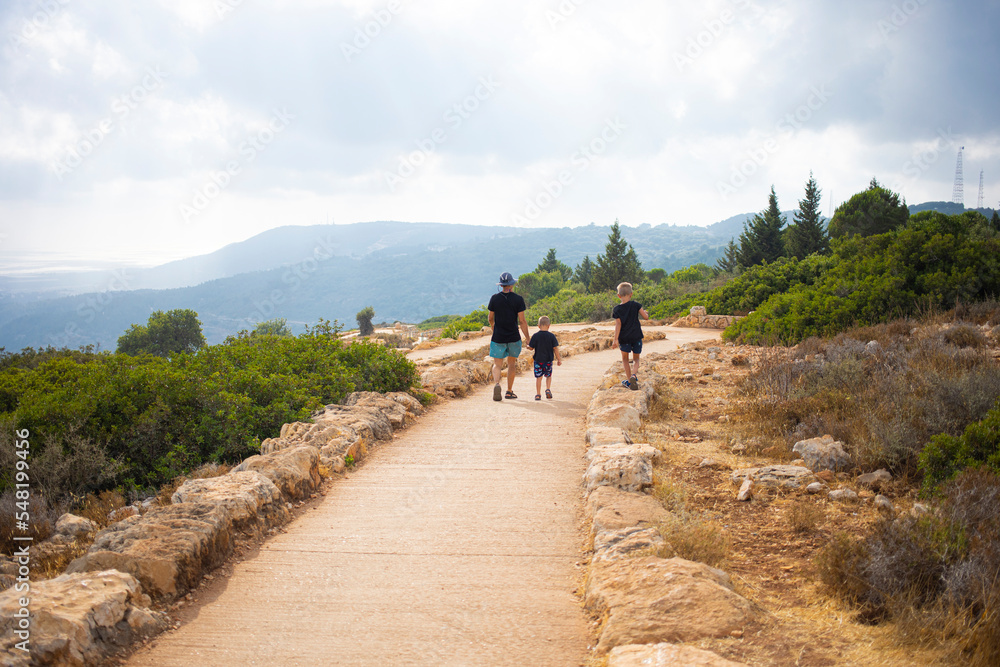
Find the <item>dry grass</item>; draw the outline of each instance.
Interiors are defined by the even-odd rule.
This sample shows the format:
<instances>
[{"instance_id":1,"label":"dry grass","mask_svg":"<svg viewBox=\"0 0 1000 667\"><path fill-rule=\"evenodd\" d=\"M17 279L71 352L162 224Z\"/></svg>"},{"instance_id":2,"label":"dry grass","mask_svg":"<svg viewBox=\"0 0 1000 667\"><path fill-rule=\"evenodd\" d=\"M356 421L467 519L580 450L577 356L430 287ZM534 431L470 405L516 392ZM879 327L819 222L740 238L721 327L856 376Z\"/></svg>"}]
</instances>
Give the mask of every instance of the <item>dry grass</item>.
<instances>
[{"instance_id":1,"label":"dry grass","mask_svg":"<svg viewBox=\"0 0 1000 667\"><path fill-rule=\"evenodd\" d=\"M109 490L96 494L88 494L85 498L74 504L73 513L94 522L100 528L105 527L111 523L111 513L125 506L126 502L122 494L115 490Z\"/></svg>"},{"instance_id":2,"label":"dry grass","mask_svg":"<svg viewBox=\"0 0 1000 667\"><path fill-rule=\"evenodd\" d=\"M729 553L729 539L722 527L717 521L709 517L684 511L679 511L674 513L657 527L666 544L658 550L657 555L663 558L678 557L706 564L713 567L722 567L727 560Z\"/></svg>"},{"instance_id":3,"label":"dry grass","mask_svg":"<svg viewBox=\"0 0 1000 667\"><path fill-rule=\"evenodd\" d=\"M825 518L825 512L817 503L809 500L800 500L792 503L787 511L788 524L793 531L797 533L807 533L815 531Z\"/></svg>"},{"instance_id":4,"label":"dry grass","mask_svg":"<svg viewBox=\"0 0 1000 667\"><path fill-rule=\"evenodd\" d=\"M683 509L688 496L689 490L687 485L672 478L663 476L658 474L654 474L654 482L652 494L663 504L665 508L671 511Z\"/></svg>"}]
</instances>

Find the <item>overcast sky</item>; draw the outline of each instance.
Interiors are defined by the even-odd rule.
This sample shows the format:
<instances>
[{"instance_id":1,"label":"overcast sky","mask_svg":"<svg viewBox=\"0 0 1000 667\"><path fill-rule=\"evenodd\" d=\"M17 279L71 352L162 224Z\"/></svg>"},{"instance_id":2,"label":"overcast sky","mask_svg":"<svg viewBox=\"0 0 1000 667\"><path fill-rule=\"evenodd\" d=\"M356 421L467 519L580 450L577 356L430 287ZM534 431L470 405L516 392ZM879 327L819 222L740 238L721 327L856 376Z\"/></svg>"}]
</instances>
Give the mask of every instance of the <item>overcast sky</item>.
<instances>
[{"instance_id":1,"label":"overcast sky","mask_svg":"<svg viewBox=\"0 0 1000 667\"><path fill-rule=\"evenodd\" d=\"M965 205L977 205L980 169L984 170L987 207L1000 201L1000 89L996 78L1000 58L1000 2L927 0L611 2L592 0L485 1L475 0L5 0L0 6L0 268L43 258L157 262L200 254L280 225L391 220L534 226L601 224L710 224L735 214L763 209L772 183L783 209L795 208L811 169L824 193L823 213L867 185L872 176L900 191L910 203L951 199L958 148L964 145Z\"/></svg>"}]
</instances>

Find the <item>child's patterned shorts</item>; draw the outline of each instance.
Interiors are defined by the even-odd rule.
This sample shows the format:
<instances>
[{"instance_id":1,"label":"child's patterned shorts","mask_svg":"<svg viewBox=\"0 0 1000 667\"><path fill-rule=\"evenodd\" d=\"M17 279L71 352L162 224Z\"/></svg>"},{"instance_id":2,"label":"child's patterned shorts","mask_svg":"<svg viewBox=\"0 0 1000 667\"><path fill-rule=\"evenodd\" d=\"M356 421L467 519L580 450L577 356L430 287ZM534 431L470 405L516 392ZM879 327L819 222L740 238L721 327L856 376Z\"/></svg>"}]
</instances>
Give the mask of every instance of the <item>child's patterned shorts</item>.
<instances>
[{"instance_id":1,"label":"child's patterned shorts","mask_svg":"<svg viewBox=\"0 0 1000 667\"><path fill-rule=\"evenodd\" d=\"M534 375L536 378L543 377L551 377L552 373L552 361L543 363L534 362Z\"/></svg>"}]
</instances>

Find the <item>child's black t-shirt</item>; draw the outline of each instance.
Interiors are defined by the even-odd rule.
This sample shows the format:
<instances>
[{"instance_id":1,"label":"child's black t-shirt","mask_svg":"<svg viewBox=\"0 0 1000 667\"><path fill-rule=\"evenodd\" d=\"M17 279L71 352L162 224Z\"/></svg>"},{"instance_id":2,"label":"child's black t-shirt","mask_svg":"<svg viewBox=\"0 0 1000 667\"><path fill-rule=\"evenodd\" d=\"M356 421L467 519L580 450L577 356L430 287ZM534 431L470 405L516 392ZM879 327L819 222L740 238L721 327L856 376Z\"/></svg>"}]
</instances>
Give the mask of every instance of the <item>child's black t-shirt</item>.
<instances>
[{"instance_id":1,"label":"child's black t-shirt","mask_svg":"<svg viewBox=\"0 0 1000 667\"><path fill-rule=\"evenodd\" d=\"M643 339L642 329L639 320L639 312L642 306L634 301L630 300L614 307L612 315L614 319L621 319L621 327L619 333L618 340L619 344L631 344Z\"/></svg>"},{"instance_id":2,"label":"child's black t-shirt","mask_svg":"<svg viewBox=\"0 0 1000 667\"><path fill-rule=\"evenodd\" d=\"M534 354L533 358L535 363L548 363L554 361L554 348L558 346L557 338L549 331L540 331L533 334L529 342L528 346L534 350Z\"/></svg>"}]
</instances>

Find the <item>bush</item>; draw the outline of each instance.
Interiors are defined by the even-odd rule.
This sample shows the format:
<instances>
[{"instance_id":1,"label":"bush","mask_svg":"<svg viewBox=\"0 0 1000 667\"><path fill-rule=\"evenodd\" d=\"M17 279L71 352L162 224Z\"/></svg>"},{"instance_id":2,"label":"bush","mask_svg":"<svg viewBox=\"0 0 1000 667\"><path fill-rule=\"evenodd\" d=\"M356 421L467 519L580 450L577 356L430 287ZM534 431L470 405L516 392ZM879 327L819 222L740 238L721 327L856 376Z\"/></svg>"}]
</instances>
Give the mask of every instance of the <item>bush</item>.
<instances>
[{"instance_id":1,"label":"bush","mask_svg":"<svg viewBox=\"0 0 1000 667\"><path fill-rule=\"evenodd\" d=\"M952 479L965 469L984 467L1000 475L1000 402L982 420L968 425L960 436L941 434L934 436L919 454L919 467L924 476L924 489L928 492L938 489L942 484Z\"/></svg>"},{"instance_id":2,"label":"bush","mask_svg":"<svg viewBox=\"0 0 1000 667\"><path fill-rule=\"evenodd\" d=\"M982 419L1000 398L1000 370L986 352L949 345L939 337L911 338L909 321L902 326L884 325L878 330L849 331L830 340L811 339L789 354L773 348L761 353L760 361L738 388L744 399L738 407L740 428L752 435L784 439L789 446L796 440L828 433L846 442L853 459L862 469L885 467L903 473L916 472L918 455L932 437L942 433L957 436L972 422ZM869 349L863 339L875 334L881 342Z\"/></svg>"},{"instance_id":3,"label":"bush","mask_svg":"<svg viewBox=\"0 0 1000 667\"><path fill-rule=\"evenodd\" d=\"M856 606L864 619L875 622L886 619L901 620L900 629L908 631L915 624L921 634L932 641L957 638L963 664L994 665L1000 652L1000 606L1000 477L988 471L966 471L944 487L944 499L938 511L919 517L905 515L896 519L883 518L861 540L838 534L819 554L816 562L820 578L832 594Z\"/></svg>"},{"instance_id":4,"label":"bush","mask_svg":"<svg viewBox=\"0 0 1000 667\"><path fill-rule=\"evenodd\" d=\"M853 326L873 324L918 313L921 309L942 310L956 303L968 303L991 298L1000 292L1000 236L990 228L985 218L974 211L952 217L928 211L913 215L905 227L886 233L868 237L854 236L833 241L831 257L802 260L826 269L812 281L792 283L782 290L778 285L752 315L732 325L724 334L724 338L750 344L792 344L811 336L831 335ZM729 287L752 291L761 282L736 279Z\"/></svg>"},{"instance_id":5,"label":"bush","mask_svg":"<svg viewBox=\"0 0 1000 667\"><path fill-rule=\"evenodd\" d=\"M451 322L443 329L441 337L446 338L457 338L460 333L467 331L478 331L489 324L487 306L482 306L481 308L473 311L467 315Z\"/></svg>"},{"instance_id":6,"label":"bush","mask_svg":"<svg viewBox=\"0 0 1000 667\"><path fill-rule=\"evenodd\" d=\"M180 353L167 358L145 355L38 352L5 356L0 368L0 423L6 436L0 434L0 491L10 487L12 466L5 463L14 450L1 441L16 429L28 428L32 435L31 470L41 492L54 503L67 495L80 495L120 485L126 493L154 488L207 462L238 461L258 451L260 439L276 436L283 423L307 419L316 408L340 401L349 391L406 391L418 380L415 366L394 350L369 341L346 346L337 337L337 325L323 322L300 336L260 336L244 332L222 344L205 347L193 354Z\"/></svg>"},{"instance_id":7,"label":"bush","mask_svg":"<svg viewBox=\"0 0 1000 667\"><path fill-rule=\"evenodd\" d=\"M561 290L556 294L529 307L526 313L526 318L529 323L537 322L538 318L544 315L549 317L553 323L580 322L595 322L610 319L613 308L619 303L614 293L608 292L592 294L582 294L571 288Z\"/></svg>"}]
</instances>

